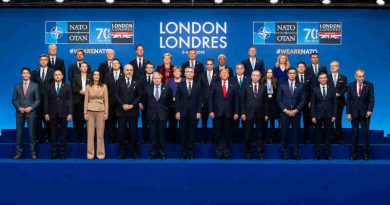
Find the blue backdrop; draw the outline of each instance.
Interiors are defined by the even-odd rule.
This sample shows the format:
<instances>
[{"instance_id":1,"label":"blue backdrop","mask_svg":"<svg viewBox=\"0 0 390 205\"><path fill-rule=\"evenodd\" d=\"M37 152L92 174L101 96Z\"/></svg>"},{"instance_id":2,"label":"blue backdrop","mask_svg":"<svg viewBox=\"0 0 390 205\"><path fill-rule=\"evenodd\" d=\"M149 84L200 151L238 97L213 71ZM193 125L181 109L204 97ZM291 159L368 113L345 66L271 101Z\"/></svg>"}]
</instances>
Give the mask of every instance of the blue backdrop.
<instances>
[{"instance_id":1,"label":"blue backdrop","mask_svg":"<svg viewBox=\"0 0 390 205\"><path fill-rule=\"evenodd\" d=\"M15 111L11 103L13 87L20 79L20 69L24 66L36 69L38 65L38 55L47 52L47 45L45 39L45 21L132 21L134 32L134 44L58 44L58 56L64 58L66 67L75 61L73 50L79 48L88 49L85 58L95 70L101 62L105 60L104 49L110 48L115 49L117 57L125 64L135 57L134 48L136 44L143 44L145 48L145 57L151 60L156 64L160 64L162 53L169 52L173 54L173 63L178 66L187 59L185 52L192 46L198 47L199 54L198 59L203 62L210 57L215 59L219 54L224 53L227 57L227 64L232 67L243 59L247 57L247 47L253 44L254 37L259 30L253 22L342 22L342 40L340 45L255 45L258 49L258 56L264 60L266 67L273 67L279 51L283 49L295 53L288 55L293 66L299 61L309 62L309 52L316 51L320 52L320 62L329 68L329 62L335 59L340 61L341 72L347 75L349 81L354 80L353 73L358 66L366 69L367 80L374 82L375 86L376 100L371 128L390 131L390 119L387 104L390 100L388 89L390 85L388 78L390 71L387 67L389 54L390 43L388 39L390 28L390 12L386 10L356 9L138 9L134 8L90 9L82 8L78 9L30 8L21 9L11 8L0 8L0 23L1 27L0 38L1 47L3 52L0 56L1 87L0 104L0 129L15 127ZM195 27L189 30L185 27L176 30L176 26L189 24ZM349 123L344 119L344 127L351 127ZM188 45L188 40L193 40L195 44ZM198 25L204 26L198 33ZM175 45L176 41L183 44Z\"/></svg>"}]
</instances>

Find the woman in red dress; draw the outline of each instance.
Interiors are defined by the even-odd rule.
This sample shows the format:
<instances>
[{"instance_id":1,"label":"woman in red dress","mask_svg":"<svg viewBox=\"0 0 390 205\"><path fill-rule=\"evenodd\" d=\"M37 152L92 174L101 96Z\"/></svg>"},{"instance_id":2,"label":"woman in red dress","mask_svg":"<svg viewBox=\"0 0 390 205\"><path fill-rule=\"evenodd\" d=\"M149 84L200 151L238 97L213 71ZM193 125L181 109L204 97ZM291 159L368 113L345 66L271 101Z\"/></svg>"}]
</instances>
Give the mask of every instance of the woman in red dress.
<instances>
[{"instance_id":1,"label":"woman in red dress","mask_svg":"<svg viewBox=\"0 0 390 205\"><path fill-rule=\"evenodd\" d=\"M168 81L169 78L173 78L173 71L174 65L172 65L172 55L169 53L165 53L163 56L163 64L157 66L157 70L156 71L163 75L162 79L162 83L166 85Z\"/></svg>"}]
</instances>

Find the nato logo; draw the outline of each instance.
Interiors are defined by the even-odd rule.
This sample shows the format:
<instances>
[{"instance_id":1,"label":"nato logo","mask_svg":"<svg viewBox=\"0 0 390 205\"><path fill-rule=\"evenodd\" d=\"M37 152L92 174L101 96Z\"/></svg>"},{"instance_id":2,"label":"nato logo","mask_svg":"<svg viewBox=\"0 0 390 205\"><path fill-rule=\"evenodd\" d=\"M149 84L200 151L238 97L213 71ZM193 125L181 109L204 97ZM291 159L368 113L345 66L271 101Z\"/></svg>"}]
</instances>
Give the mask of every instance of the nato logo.
<instances>
[{"instance_id":1,"label":"nato logo","mask_svg":"<svg viewBox=\"0 0 390 205\"><path fill-rule=\"evenodd\" d=\"M48 21L45 25L45 43L48 44L55 44L68 43L68 26L67 22L59 22Z\"/></svg>"},{"instance_id":2,"label":"nato logo","mask_svg":"<svg viewBox=\"0 0 390 205\"><path fill-rule=\"evenodd\" d=\"M253 22L253 43L254 45L265 44L271 44L275 42L275 25L274 23L266 22Z\"/></svg>"}]
</instances>

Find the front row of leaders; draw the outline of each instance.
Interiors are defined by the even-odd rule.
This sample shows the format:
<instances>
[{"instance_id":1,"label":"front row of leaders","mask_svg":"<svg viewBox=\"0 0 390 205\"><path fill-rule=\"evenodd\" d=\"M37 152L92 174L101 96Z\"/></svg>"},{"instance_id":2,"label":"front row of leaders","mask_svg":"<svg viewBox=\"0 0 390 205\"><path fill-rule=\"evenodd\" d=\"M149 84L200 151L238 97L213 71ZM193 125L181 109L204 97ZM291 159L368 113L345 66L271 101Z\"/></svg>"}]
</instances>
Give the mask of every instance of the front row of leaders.
<instances>
[{"instance_id":1,"label":"front row of leaders","mask_svg":"<svg viewBox=\"0 0 390 205\"><path fill-rule=\"evenodd\" d=\"M271 82L261 83L261 72L255 70L251 74L251 82L245 85L240 96L238 84L230 81L228 68L220 71L218 80L214 81L210 91L209 102L209 116L212 118L215 138L215 150L218 159L231 159L233 123L237 120L242 119L245 139L245 159L250 159L252 154L252 137L254 133L257 148L257 159L264 159L264 147L265 139L262 129L266 129L266 123L268 119L268 107L272 106L267 99L271 93L268 86ZM130 139L131 158L137 158L137 149L136 140L139 109L145 109L151 138L151 148L148 159L155 159L159 154L162 159L166 159L166 126L169 116L168 112L173 98L171 88L162 83L162 75L158 72L154 72L152 76L152 83L144 88L133 76L134 70L132 65L128 64L124 66L124 74L118 80L114 95L118 104L116 114L119 119L119 133L121 137L119 158L126 158L128 140ZM321 159L320 143L322 136L322 126L325 131L325 146L324 153L325 159L331 159L330 140L330 132L332 124L335 120L337 107L335 90L333 86L328 84L327 73L318 74L318 85L312 88L311 96L306 96L304 85L296 81L297 71L292 67L288 71L288 82L280 85L275 101L280 109L282 126L281 139L281 159L288 160L288 141L291 140L293 159L299 160L299 148L298 131L301 113L307 98L310 98L312 121L315 125L315 159ZM83 111L84 118L87 122L87 159L93 159L95 155L99 159L105 159L104 136L105 122L108 118L109 94L106 86L102 81L101 72L94 70L91 75L87 74L88 65L84 62L81 66L81 81L89 82L81 92L85 95ZM44 101L45 120L50 122L52 141L52 159L57 158L58 152L64 160L66 151L67 122L72 120L73 106L72 87L63 83L63 72L57 69L54 73L54 83L48 85ZM176 118L179 122L182 155L181 159L194 159L194 139L197 123L201 116L202 97L200 85L194 81L194 68L186 67L184 71L185 79L178 85L175 98L176 106ZM355 72L356 81L349 84L347 92L347 119L352 121L352 146L350 160L357 160L358 134L359 122L362 127L363 151L363 159L369 159L368 125L374 104L374 92L373 85L365 80L365 71L358 68ZM27 120L29 130L31 158L37 160L37 154L35 148L35 132L36 114L35 109L40 105L40 95L38 85L30 80L31 72L29 68L22 68L21 73L23 81L15 86L12 103L16 109L17 136L15 160L22 158L23 145L22 138L24 125ZM59 151L57 150L56 135L60 133L62 143ZM95 151L95 128L97 138ZM146 66L153 67L151 63ZM291 131L287 133L291 125Z\"/></svg>"}]
</instances>

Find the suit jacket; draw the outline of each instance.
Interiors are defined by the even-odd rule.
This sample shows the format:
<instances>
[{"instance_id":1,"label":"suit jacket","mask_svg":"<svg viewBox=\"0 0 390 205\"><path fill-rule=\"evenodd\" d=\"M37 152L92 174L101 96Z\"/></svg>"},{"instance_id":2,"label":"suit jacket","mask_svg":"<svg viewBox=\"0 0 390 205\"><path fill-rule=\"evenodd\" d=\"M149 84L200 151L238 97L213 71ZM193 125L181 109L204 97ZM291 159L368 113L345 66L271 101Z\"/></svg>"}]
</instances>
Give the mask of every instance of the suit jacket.
<instances>
[{"instance_id":1,"label":"suit jacket","mask_svg":"<svg viewBox=\"0 0 390 205\"><path fill-rule=\"evenodd\" d=\"M118 117L138 117L139 115L139 104L141 101L141 89L139 84L133 76L131 80L131 84L128 88L125 76L123 76L118 79L117 84L117 89L115 93L116 101L118 105L116 108L116 113ZM128 111L124 111L122 107L125 104L129 104L133 105L133 108Z\"/></svg>"},{"instance_id":2,"label":"suit jacket","mask_svg":"<svg viewBox=\"0 0 390 205\"><path fill-rule=\"evenodd\" d=\"M115 105L117 104L115 94L117 83L118 82L120 78L124 77L123 71L122 73L121 70L117 81L115 81L114 74L113 72L107 74L104 78L104 82L107 86L108 91L109 105Z\"/></svg>"},{"instance_id":3,"label":"suit jacket","mask_svg":"<svg viewBox=\"0 0 390 205\"><path fill-rule=\"evenodd\" d=\"M326 116L329 118L334 117L336 117L337 108L337 104L335 91L334 87L328 84L327 86L326 97L324 98L322 93L322 89L321 86L317 86L313 88L311 96L311 115L313 118L317 118L322 119Z\"/></svg>"},{"instance_id":4,"label":"suit jacket","mask_svg":"<svg viewBox=\"0 0 390 205\"><path fill-rule=\"evenodd\" d=\"M211 90L209 101L209 113L214 112L216 118L217 117L221 117L225 112L225 116L229 118L233 118L234 114L239 114L239 94L238 87L234 82L228 81L228 88L226 98L223 96L222 85L222 81L220 80L213 84L213 86Z\"/></svg>"},{"instance_id":5,"label":"suit jacket","mask_svg":"<svg viewBox=\"0 0 390 205\"><path fill-rule=\"evenodd\" d=\"M201 73L199 80L201 88L202 101L203 105L207 105L208 104L211 91L211 87L212 88L214 83L219 80L219 70L214 69L213 71L213 75L209 86L207 75L207 71Z\"/></svg>"},{"instance_id":6,"label":"suit jacket","mask_svg":"<svg viewBox=\"0 0 390 205\"><path fill-rule=\"evenodd\" d=\"M178 85L176 95L176 112L180 113L181 117L188 115L192 118L196 118L196 113L201 113L201 88L200 84L193 81L192 85L191 94L190 96L187 89L187 84L186 80L184 80Z\"/></svg>"},{"instance_id":7,"label":"suit jacket","mask_svg":"<svg viewBox=\"0 0 390 205\"><path fill-rule=\"evenodd\" d=\"M268 116L267 96L267 90L266 85L263 84L259 82L258 85L258 93L256 98L254 94L252 82L251 82L244 86L243 92L241 98L241 114L245 114L248 119L259 118L263 118L264 116Z\"/></svg>"},{"instance_id":8,"label":"suit jacket","mask_svg":"<svg viewBox=\"0 0 390 205\"><path fill-rule=\"evenodd\" d=\"M307 73L302 74L304 75L304 83L300 83L303 84L305 94L306 98L305 106L307 106L311 99L311 94L313 86L312 85L312 80ZM300 82L300 78L299 80L300 74L298 73L296 77L296 82ZM316 79L316 82L318 82L318 79Z\"/></svg>"},{"instance_id":9,"label":"suit jacket","mask_svg":"<svg viewBox=\"0 0 390 205\"><path fill-rule=\"evenodd\" d=\"M64 59L62 59L57 56L56 57L55 63L56 64L52 65L51 60L51 56L49 56L49 62L48 67L49 67L55 70L61 70L63 74L63 83L65 83L66 79L66 73L65 64L63 60Z\"/></svg>"},{"instance_id":10,"label":"suit jacket","mask_svg":"<svg viewBox=\"0 0 390 205\"><path fill-rule=\"evenodd\" d=\"M41 101L43 104L43 99L45 94L46 96L46 86L49 84L54 82L54 72L55 70L48 67L45 74L45 77L42 81L40 73L40 68L37 69L32 72L32 75L31 80L36 83L38 84L41 97L42 98Z\"/></svg>"},{"instance_id":11,"label":"suit jacket","mask_svg":"<svg viewBox=\"0 0 390 205\"><path fill-rule=\"evenodd\" d=\"M86 87L84 105L84 114L86 114L88 110L89 111L99 112L103 112L108 115L108 105L109 107L108 92L107 87L104 83L99 89L95 89L89 85Z\"/></svg>"},{"instance_id":12,"label":"suit jacket","mask_svg":"<svg viewBox=\"0 0 390 205\"><path fill-rule=\"evenodd\" d=\"M169 108L171 104L173 99L171 89L166 85L161 84L161 91L159 101L157 101L154 97L154 85L152 86L147 86L145 89L144 96L142 100L144 105L146 105L147 109L146 110L146 119L149 120L161 120L165 121L169 119L168 108Z\"/></svg>"},{"instance_id":13,"label":"suit jacket","mask_svg":"<svg viewBox=\"0 0 390 205\"><path fill-rule=\"evenodd\" d=\"M340 94L340 96L336 98L338 106L345 106L345 94L347 90L348 86L348 84L346 76L339 73L338 76L335 88L335 92L339 94ZM328 84L334 86L334 82L332 74L330 73L328 76Z\"/></svg>"},{"instance_id":14,"label":"suit jacket","mask_svg":"<svg viewBox=\"0 0 390 205\"><path fill-rule=\"evenodd\" d=\"M362 93L360 97L358 97L357 88L357 82L355 81L351 83L350 83L348 87L347 92L346 106L347 114L351 114L354 118L361 116L365 116L368 111L372 112L374 107L374 88L373 84L367 81L364 82L362 88Z\"/></svg>"},{"instance_id":15,"label":"suit jacket","mask_svg":"<svg viewBox=\"0 0 390 205\"><path fill-rule=\"evenodd\" d=\"M29 86L28 86L27 90L27 94L28 95L24 96L23 89L23 82L16 85L13 92L13 96L12 103L16 110L16 117L21 117L24 115L28 118L35 118L37 114L36 113L36 109L39 105L41 100L39 90L39 85L35 83L30 80ZM27 114L23 114L18 111L20 107L24 108L28 107L32 107L32 111L31 112Z\"/></svg>"},{"instance_id":16,"label":"suit jacket","mask_svg":"<svg viewBox=\"0 0 390 205\"><path fill-rule=\"evenodd\" d=\"M80 92L82 88L82 85L81 74L77 74L76 76L75 74L74 81L72 83L73 99L73 103L75 104L84 103L84 95L81 95ZM90 83L91 75L92 74L87 74L86 79L86 86Z\"/></svg>"},{"instance_id":17,"label":"suit jacket","mask_svg":"<svg viewBox=\"0 0 390 205\"><path fill-rule=\"evenodd\" d=\"M247 76L244 75L243 78L241 86L240 87L239 82L236 74L234 77L233 75L233 77L228 80L230 80L238 85L240 98L240 100L243 92L243 91L245 88L247 84L251 83L251 77Z\"/></svg>"},{"instance_id":18,"label":"suit jacket","mask_svg":"<svg viewBox=\"0 0 390 205\"><path fill-rule=\"evenodd\" d=\"M71 83L72 83L75 76L76 75L81 73L79 68L77 64L77 62L75 63L70 65L68 69L68 78ZM90 65L88 65L88 69L87 73L89 74L91 73L91 69Z\"/></svg>"},{"instance_id":19,"label":"suit jacket","mask_svg":"<svg viewBox=\"0 0 390 205\"><path fill-rule=\"evenodd\" d=\"M279 86L277 97L277 102L281 111L285 110L283 109L292 110L297 109L298 111L302 111L306 102L306 94L304 90L304 85L301 84L296 81L295 84L294 93L291 95L288 83L285 83Z\"/></svg>"},{"instance_id":20,"label":"suit jacket","mask_svg":"<svg viewBox=\"0 0 390 205\"><path fill-rule=\"evenodd\" d=\"M242 61L243 66L244 64L245 71L244 75L249 76L251 76L252 71L255 70L259 70L261 72L261 76L265 76L264 61L256 57L256 61L255 66L256 67L252 68L252 65L250 61L250 58L248 58Z\"/></svg>"},{"instance_id":21,"label":"suit jacket","mask_svg":"<svg viewBox=\"0 0 390 205\"><path fill-rule=\"evenodd\" d=\"M69 115L73 115L73 99L71 86L62 83L61 86L60 90L59 95L57 95L56 88L56 84L55 82L48 85L47 86L47 93L44 97L44 113L45 115L49 115L50 118L60 117L61 118L65 118Z\"/></svg>"},{"instance_id":22,"label":"suit jacket","mask_svg":"<svg viewBox=\"0 0 390 205\"><path fill-rule=\"evenodd\" d=\"M140 69L137 62L137 58L133 60L128 63L132 65L134 69L134 73L133 77L139 78L141 76L146 74L145 72L146 64L150 63L150 61L149 60L145 60L143 57L143 61L142 66Z\"/></svg>"},{"instance_id":23,"label":"suit jacket","mask_svg":"<svg viewBox=\"0 0 390 205\"><path fill-rule=\"evenodd\" d=\"M312 65L311 63L307 68L306 71L306 73L308 77L311 81L311 87L313 87L319 85L318 78L318 76L316 76L320 73L326 73L327 75L327 68L325 66L318 64L318 72L317 75L315 75L313 66Z\"/></svg>"},{"instance_id":24,"label":"suit jacket","mask_svg":"<svg viewBox=\"0 0 390 205\"><path fill-rule=\"evenodd\" d=\"M103 78L108 74L110 69L109 68L108 62L107 60L101 63L100 64L98 68L99 72L102 74L102 78ZM122 72L123 68L122 70L122 66L120 63L120 69Z\"/></svg>"},{"instance_id":25,"label":"suit jacket","mask_svg":"<svg viewBox=\"0 0 390 205\"><path fill-rule=\"evenodd\" d=\"M202 73L204 72L204 68L203 63L199 62L200 61L195 61L194 76L194 81L197 82L198 82L199 79L201 74ZM191 62L187 61L183 63L181 67L183 72L184 75L184 70L186 67L190 67L190 63Z\"/></svg>"},{"instance_id":26,"label":"suit jacket","mask_svg":"<svg viewBox=\"0 0 390 205\"><path fill-rule=\"evenodd\" d=\"M173 78L173 69L174 67L171 63L170 66L169 70L165 68L166 67L162 64L160 65L158 65L156 71L160 73L162 76L162 83L166 85L168 83L168 79L171 78ZM184 74L184 69L183 72Z\"/></svg>"}]
</instances>

